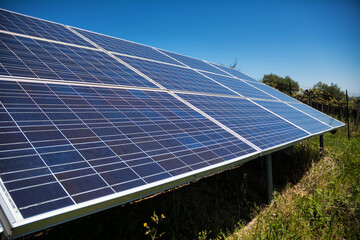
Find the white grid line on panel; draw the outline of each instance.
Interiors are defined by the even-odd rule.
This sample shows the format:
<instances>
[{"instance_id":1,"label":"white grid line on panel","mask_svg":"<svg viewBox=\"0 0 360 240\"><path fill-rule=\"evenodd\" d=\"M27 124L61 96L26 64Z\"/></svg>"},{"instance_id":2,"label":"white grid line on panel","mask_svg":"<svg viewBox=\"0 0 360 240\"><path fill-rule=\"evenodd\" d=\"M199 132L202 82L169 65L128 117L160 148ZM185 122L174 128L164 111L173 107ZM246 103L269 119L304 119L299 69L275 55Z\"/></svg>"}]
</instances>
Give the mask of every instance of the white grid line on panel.
<instances>
[{"instance_id":1,"label":"white grid line on panel","mask_svg":"<svg viewBox=\"0 0 360 240\"><path fill-rule=\"evenodd\" d=\"M299 111L305 114L330 127L330 128L334 128L329 125L318 119L302 111L287 103L287 101L280 100L280 99L274 96L269 93L268 93L263 90L258 88L250 83L249 83L246 81L236 77L230 74L232 76L236 78L236 80L239 80L255 88L260 91L261 91L266 94L276 99L280 102L282 102ZM264 109L285 120L290 123L294 125L302 130L303 130L311 135L308 131L305 130L291 122L274 113L268 109L264 107L260 106ZM257 105L259 105L250 99L255 99L257 98L246 98L255 104ZM266 100L264 99L257 99L259 100ZM217 69L222 70L223 72L223 70L219 68ZM232 90L235 92L237 91ZM215 67L217 68L218 67L214 66Z\"/></svg>"},{"instance_id":2,"label":"white grid line on panel","mask_svg":"<svg viewBox=\"0 0 360 240\"><path fill-rule=\"evenodd\" d=\"M39 106L38 105L33 99L27 91L19 84L19 85L28 96L35 104L46 117L60 133L71 146L73 146L74 150L80 155L87 164L91 167L91 165L87 160L72 143L66 136L51 119L52 118L49 118L47 113L43 111L43 109ZM100 175L100 177L104 182L105 183L109 186L112 191L115 192L115 191ZM54 176L60 183L61 185L61 181L54 175ZM97 173L97 172L94 168L93 170Z\"/></svg>"},{"instance_id":3,"label":"white grid line on panel","mask_svg":"<svg viewBox=\"0 0 360 240\"><path fill-rule=\"evenodd\" d=\"M312 118L326 125L327 126L328 126L333 129L335 129L335 128L315 117L297 108L286 102L284 102L284 103L293 108L301 112L306 115L307 115ZM320 113L325 114L321 112L314 108L312 108ZM301 104L303 104L302 102Z\"/></svg>"},{"instance_id":4,"label":"white grid line on panel","mask_svg":"<svg viewBox=\"0 0 360 240\"><path fill-rule=\"evenodd\" d=\"M279 100L277 101L283 101L278 98L274 96L269 93L265 92L264 90L260 89L255 86L254 86L250 83L249 83L245 80L239 78L235 76L230 74L231 76L235 78L235 80L241 81L246 84L247 84L252 87L253 87L262 92L274 98L275 99ZM208 63L220 70L224 72L225 72L225 71L221 69L216 66L215 66L210 63Z\"/></svg>"},{"instance_id":5,"label":"white grid line on panel","mask_svg":"<svg viewBox=\"0 0 360 240\"><path fill-rule=\"evenodd\" d=\"M249 101L265 110L280 118L285 121L291 124L296 127L305 132L311 136L312 134L306 130L301 127L279 115L257 103L250 99L248 99Z\"/></svg>"},{"instance_id":6,"label":"white grid line on panel","mask_svg":"<svg viewBox=\"0 0 360 240\"><path fill-rule=\"evenodd\" d=\"M236 91L225 85L220 83L208 76L202 73L198 70L189 66L174 58L170 56L165 53L162 53L165 55L177 61L190 69L191 69L209 79L215 82L231 91L240 96L243 98L244 98L259 106L265 110L280 118L289 123L302 130L310 135L312 134L309 132L297 125L284 118L264 107L251 100L252 99L257 99L255 98L249 98L242 95ZM271 96L271 95L265 92L260 89L256 88L257 89ZM239 80L239 78L236 78L234 75L235 79L233 80ZM241 82L248 83L244 81L243 81ZM280 99L276 98L277 99L280 101L281 101ZM222 69L216 68L220 70ZM247 84L251 86L253 85ZM203 61L206 63L208 62ZM159 52L161 52L160 50Z\"/></svg>"},{"instance_id":7,"label":"white grid line on panel","mask_svg":"<svg viewBox=\"0 0 360 240\"><path fill-rule=\"evenodd\" d=\"M106 50L89 39L79 33L73 29L69 26L64 26L68 29L75 34L80 37L84 40L90 43L100 50L107 54L111 57L118 61L120 63L124 65L141 76L149 81L160 88L161 89L166 89L161 85L144 74L139 71L135 68L120 59L110 52Z\"/></svg>"},{"instance_id":8,"label":"white grid line on panel","mask_svg":"<svg viewBox=\"0 0 360 240\"><path fill-rule=\"evenodd\" d=\"M159 50L155 48L154 49L163 54L173 59L187 67L187 68L192 70L205 77L215 82L223 87L240 96L245 98L244 96L240 94L228 87L218 82L202 73L201 70L196 69L189 66L174 58ZM207 72L206 70L205 72Z\"/></svg>"},{"instance_id":9,"label":"white grid line on panel","mask_svg":"<svg viewBox=\"0 0 360 240\"><path fill-rule=\"evenodd\" d=\"M168 90L164 89L161 89L145 87L139 87L123 85L104 84L96 83L91 83L77 82L60 80L39 78L22 77L12 76L1 76L0 74L0 80L10 81L21 82L40 83L47 84L52 84L67 85L78 86L95 87L115 89L124 89L137 90L156 91L161 92L165 92Z\"/></svg>"},{"instance_id":10,"label":"white grid line on panel","mask_svg":"<svg viewBox=\"0 0 360 240\"><path fill-rule=\"evenodd\" d=\"M250 142L246 139L221 123L209 115L204 112L187 101L183 99L174 93L170 92L168 93L191 108L204 116L222 128L230 133L255 149L259 152L262 150L255 145Z\"/></svg>"},{"instance_id":11,"label":"white grid line on panel","mask_svg":"<svg viewBox=\"0 0 360 240\"><path fill-rule=\"evenodd\" d=\"M88 46L77 45L77 44L63 42L49 39L32 36L19 33L11 32L3 30L0 30L0 33L8 34L10 35L22 37L29 38L31 39L43 41L53 43L69 46L73 47L82 48L95 51L101 51L100 49L88 47Z\"/></svg>"},{"instance_id":12,"label":"white grid line on panel","mask_svg":"<svg viewBox=\"0 0 360 240\"><path fill-rule=\"evenodd\" d=\"M169 52L174 54L189 58L203 62L206 64L211 65L209 66L213 67L213 65L206 61L199 59L188 56L181 54L166 50L163 50L158 48L152 47L159 52L160 52L168 57L169 57L178 62L189 68L203 72L214 74L221 76L223 76L230 77L226 73L222 75L217 72L211 72L206 70L193 67L191 67L183 63L179 60L175 59L175 58L170 56L164 52L163 51ZM217 67L216 69L218 69Z\"/></svg>"},{"instance_id":13,"label":"white grid line on panel","mask_svg":"<svg viewBox=\"0 0 360 240\"><path fill-rule=\"evenodd\" d=\"M2 103L0 103L7 113L12 119L18 128L19 128L23 135L27 140L44 164L52 175L57 181L58 183L64 191L72 201L75 205L76 203L72 198L70 195L63 186L59 180L51 169L47 164L45 161L38 152L32 143L28 138L22 131L20 127L10 114Z\"/></svg>"},{"instance_id":14,"label":"white grid line on panel","mask_svg":"<svg viewBox=\"0 0 360 240\"><path fill-rule=\"evenodd\" d=\"M137 175L139 179L141 179L145 182L142 177L135 172L126 162L127 161L122 160L107 144L103 141L102 137L98 136L85 122L78 117L93 133L94 134L103 142L103 144L109 148L114 155L119 157L127 166L130 169ZM98 113L109 123L114 127L116 128L116 126L111 122L101 113L95 108L93 107L94 110ZM78 93L79 96L91 106L92 106L89 102L74 89L74 91ZM135 144L131 139L126 136L126 138L134 144ZM141 151L149 157L151 157L146 154L143 150ZM72 111L72 109L68 108L74 113L77 117L76 113ZM54 94L56 95L55 92ZM60 98L59 99L62 101ZM64 104L66 105L65 102ZM163 170L166 172L164 169Z\"/></svg>"}]
</instances>

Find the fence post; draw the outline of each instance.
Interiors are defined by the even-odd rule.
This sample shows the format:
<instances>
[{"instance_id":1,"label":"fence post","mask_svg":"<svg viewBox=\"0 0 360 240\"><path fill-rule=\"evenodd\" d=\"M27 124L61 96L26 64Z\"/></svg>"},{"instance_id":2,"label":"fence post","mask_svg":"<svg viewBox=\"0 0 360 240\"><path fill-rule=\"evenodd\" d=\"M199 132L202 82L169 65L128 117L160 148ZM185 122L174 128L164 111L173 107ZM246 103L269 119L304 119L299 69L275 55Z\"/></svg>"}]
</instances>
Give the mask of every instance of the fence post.
<instances>
[{"instance_id":1,"label":"fence post","mask_svg":"<svg viewBox=\"0 0 360 240\"><path fill-rule=\"evenodd\" d=\"M339 103L339 119L341 122L342 118L342 103Z\"/></svg>"},{"instance_id":2,"label":"fence post","mask_svg":"<svg viewBox=\"0 0 360 240\"><path fill-rule=\"evenodd\" d=\"M355 131L359 130L358 129L360 118L360 100L358 103L357 113L356 122Z\"/></svg>"}]
</instances>

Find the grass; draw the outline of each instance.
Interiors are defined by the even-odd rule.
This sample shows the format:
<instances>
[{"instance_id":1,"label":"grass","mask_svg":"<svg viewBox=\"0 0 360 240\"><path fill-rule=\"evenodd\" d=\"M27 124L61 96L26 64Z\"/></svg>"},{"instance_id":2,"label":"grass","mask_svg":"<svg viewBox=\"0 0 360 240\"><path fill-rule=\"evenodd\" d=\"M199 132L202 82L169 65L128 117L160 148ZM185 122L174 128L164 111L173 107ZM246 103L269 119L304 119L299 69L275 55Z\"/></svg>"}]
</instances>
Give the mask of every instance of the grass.
<instances>
[{"instance_id":1,"label":"grass","mask_svg":"<svg viewBox=\"0 0 360 240\"><path fill-rule=\"evenodd\" d=\"M318 139L314 138L302 143L297 146L297 150L303 151L306 147L312 162L311 166L298 183L294 185L289 184L281 191L276 191L272 203L264 207L258 208L255 212L253 220L247 224L239 224L238 228L231 234L226 237L229 239L360 239L360 133L351 132L351 141L347 140L347 128L342 128L334 135L328 134L324 135L325 149L323 156L318 155Z\"/></svg>"}]
</instances>

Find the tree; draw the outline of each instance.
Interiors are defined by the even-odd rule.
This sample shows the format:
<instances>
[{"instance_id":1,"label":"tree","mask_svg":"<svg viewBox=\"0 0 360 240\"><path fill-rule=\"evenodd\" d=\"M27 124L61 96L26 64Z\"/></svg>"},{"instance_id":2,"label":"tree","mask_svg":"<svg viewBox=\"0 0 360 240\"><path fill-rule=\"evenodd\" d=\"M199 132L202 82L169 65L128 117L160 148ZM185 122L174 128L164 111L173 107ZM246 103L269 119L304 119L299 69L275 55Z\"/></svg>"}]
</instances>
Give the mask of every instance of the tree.
<instances>
[{"instance_id":1,"label":"tree","mask_svg":"<svg viewBox=\"0 0 360 240\"><path fill-rule=\"evenodd\" d=\"M286 77L284 78L272 73L270 74L264 74L264 76L262 80L264 83L273 87L274 87L280 91L285 93L289 95L299 91L299 84L288 76L284 76Z\"/></svg>"},{"instance_id":2,"label":"tree","mask_svg":"<svg viewBox=\"0 0 360 240\"><path fill-rule=\"evenodd\" d=\"M330 87L328 84L327 84L320 81L313 86L313 89L315 89L319 91L322 95L322 96L325 100L329 100L331 98L338 100L344 99L345 97L345 93L342 91L340 89L337 84L331 83Z\"/></svg>"}]
</instances>

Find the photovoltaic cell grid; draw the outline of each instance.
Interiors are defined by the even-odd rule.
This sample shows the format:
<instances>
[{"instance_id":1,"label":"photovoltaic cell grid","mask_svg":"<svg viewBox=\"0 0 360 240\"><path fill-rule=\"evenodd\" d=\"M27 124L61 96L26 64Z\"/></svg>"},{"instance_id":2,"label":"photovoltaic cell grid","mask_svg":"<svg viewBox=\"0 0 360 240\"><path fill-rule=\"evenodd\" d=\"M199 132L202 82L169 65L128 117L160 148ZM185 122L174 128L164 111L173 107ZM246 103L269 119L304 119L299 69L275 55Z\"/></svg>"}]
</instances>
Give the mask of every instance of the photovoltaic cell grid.
<instances>
[{"instance_id":1,"label":"photovoltaic cell grid","mask_svg":"<svg viewBox=\"0 0 360 240\"><path fill-rule=\"evenodd\" d=\"M232 95L236 95L236 94L191 69L169 65L159 63L145 60L122 56L118 57L140 71L164 87L171 90L178 90L187 91L208 93L219 94Z\"/></svg>"},{"instance_id":2,"label":"photovoltaic cell grid","mask_svg":"<svg viewBox=\"0 0 360 240\"><path fill-rule=\"evenodd\" d=\"M122 54L130 55L143 58L169 63L180 65L178 62L170 58L158 51L151 47L139 44L124 40L116 38L95 33L75 28L75 30L87 38L106 50Z\"/></svg>"},{"instance_id":3,"label":"photovoltaic cell grid","mask_svg":"<svg viewBox=\"0 0 360 240\"><path fill-rule=\"evenodd\" d=\"M308 106L299 102L300 103L288 103L292 106L310 115L327 124L335 128L337 128L345 125L341 122L331 117L316 110L315 109Z\"/></svg>"},{"instance_id":4,"label":"photovoltaic cell grid","mask_svg":"<svg viewBox=\"0 0 360 240\"><path fill-rule=\"evenodd\" d=\"M331 130L331 127L310 116L305 114L306 113L301 112L287 104L282 102L273 102L257 100L254 100L254 101L267 109L268 109L291 122L304 129L312 134L317 134L326 131Z\"/></svg>"},{"instance_id":5,"label":"photovoltaic cell grid","mask_svg":"<svg viewBox=\"0 0 360 240\"><path fill-rule=\"evenodd\" d=\"M45 79L61 80L75 82L106 84L117 84L130 86L147 87L152 87L157 88L155 85L120 63L103 52L57 44L23 37L18 37L0 33L0 73L4 75Z\"/></svg>"},{"instance_id":6,"label":"photovoltaic cell grid","mask_svg":"<svg viewBox=\"0 0 360 240\"><path fill-rule=\"evenodd\" d=\"M263 150L276 146L291 142L309 136L309 134L282 119L260 107L249 101L250 100L235 98L211 96L204 96L185 94L179 94L181 97L223 124Z\"/></svg>"},{"instance_id":7,"label":"photovoltaic cell grid","mask_svg":"<svg viewBox=\"0 0 360 240\"><path fill-rule=\"evenodd\" d=\"M251 147L166 93L134 90L121 90L34 83L1 82L1 135L0 176L23 216L27 217L125 190L191 171L255 152Z\"/></svg>"},{"instance_id":8,"label":"photovoltaic cell grid","mask_svg":"<svg viewBox=\"0 0 360 240\"><path fill-rule=\"evenodd\" d=\"M63 25L42 20L7 11L0 9L0 30L27 35L34 37L42 38L68 43L79 45L92 47L92 45L81 38L77 36L69 30L64 27Z\"/></svg>"}]
</instances>

